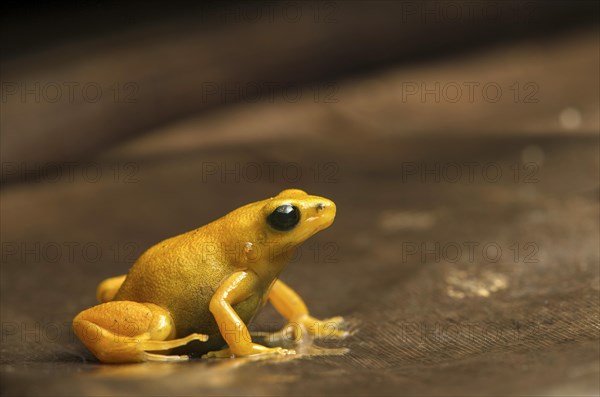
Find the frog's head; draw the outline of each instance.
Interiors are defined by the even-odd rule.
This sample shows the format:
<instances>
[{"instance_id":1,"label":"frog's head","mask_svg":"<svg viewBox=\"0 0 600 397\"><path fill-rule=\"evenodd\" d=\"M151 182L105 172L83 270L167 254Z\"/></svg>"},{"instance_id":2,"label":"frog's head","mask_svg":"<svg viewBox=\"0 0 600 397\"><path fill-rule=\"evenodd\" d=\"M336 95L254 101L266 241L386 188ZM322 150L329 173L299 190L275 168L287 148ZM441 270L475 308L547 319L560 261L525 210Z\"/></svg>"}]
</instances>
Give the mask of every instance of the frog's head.
<instances>
[{"instance_id":1,"label":"frog's head","mask_svg":"<svg viewBox=\"0 0 600 397\"><path fill-rule=\"evenodd\" d=\"M304 191L296 189L289 189L283 191L271 199L265 200L261 212L265 225L266 239L269 243L282 248L286 246L295 247L319 231L328 227L333 223L336 213L336 205L330 200L322 197L309 195Z\"/></svg>"},{"instance_id":2,"label":"frog's head","mask_svg":"<svg viewBox=\"0 0 600 397\"><path fill-rule=\"evenodd\" d=\"M246 258L240 261L244 263L251 258L257 259L256 255L264 259L267 254L270 259L286 253L291 254L295 248L316 233L328 227L333 223L336 213L336 206L332 201L322 197L309 195L305 191L294 189L289 189L283 191L276 196L265 200L249 204L234 211L226 216L230 220L227 234L234 237L246 247Z\"/></svg>"}]
</instances>

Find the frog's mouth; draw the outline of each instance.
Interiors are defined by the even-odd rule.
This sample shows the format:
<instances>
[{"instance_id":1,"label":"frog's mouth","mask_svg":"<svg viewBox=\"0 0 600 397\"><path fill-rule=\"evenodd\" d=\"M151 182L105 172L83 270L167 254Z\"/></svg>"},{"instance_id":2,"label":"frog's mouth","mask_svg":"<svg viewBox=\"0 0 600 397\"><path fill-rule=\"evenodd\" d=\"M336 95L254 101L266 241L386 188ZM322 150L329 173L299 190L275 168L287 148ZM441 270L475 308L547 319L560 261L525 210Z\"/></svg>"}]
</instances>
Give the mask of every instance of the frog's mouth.
<instances>
[{"instance_id":1,"label":"frog's mouth","mask_svg":"<svg viewBox=\"0 0 600 397\"><path fill-rule=\"evenodd\" d=\"M335 204L331 201L323 198L319 198L318 202L314 205L304 210L304 211L307 216L304 222L305 227L309 232L306 237L307 238L318 232L331 226L335 218L337 209Z\"/></svg>"}]
</instances>

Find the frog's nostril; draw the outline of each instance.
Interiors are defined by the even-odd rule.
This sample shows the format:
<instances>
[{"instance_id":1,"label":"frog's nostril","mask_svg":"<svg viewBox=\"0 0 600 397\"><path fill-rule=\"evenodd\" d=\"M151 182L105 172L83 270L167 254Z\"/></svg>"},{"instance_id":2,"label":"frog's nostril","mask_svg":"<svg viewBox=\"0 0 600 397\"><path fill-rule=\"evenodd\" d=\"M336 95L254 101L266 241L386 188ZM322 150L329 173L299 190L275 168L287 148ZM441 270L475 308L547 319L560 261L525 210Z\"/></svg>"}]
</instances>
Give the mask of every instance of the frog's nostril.
<instances>
[{"instance_id":1,"label":"frog's nostril","mask_svg":"<svg viewBox=\"0 0 600 397\"><path fill-rule=\"evenodd\" d=\"M321 211L325 208L325 204L323 203L319 203L316 205L316 209L318 213L319 212Z\"/></svg>"}]
</instances>

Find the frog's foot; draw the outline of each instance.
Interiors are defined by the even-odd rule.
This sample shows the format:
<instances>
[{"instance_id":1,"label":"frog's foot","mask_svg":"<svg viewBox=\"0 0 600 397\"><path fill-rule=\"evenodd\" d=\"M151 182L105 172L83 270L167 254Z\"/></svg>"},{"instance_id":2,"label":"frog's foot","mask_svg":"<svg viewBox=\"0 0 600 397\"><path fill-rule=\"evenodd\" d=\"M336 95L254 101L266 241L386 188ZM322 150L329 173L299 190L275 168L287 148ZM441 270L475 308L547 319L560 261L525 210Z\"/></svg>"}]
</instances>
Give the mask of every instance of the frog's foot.
<instances>
[{"instance_id":1,"label":"frog's foot","mask_svg":"<svg viewBox=\"0 0 600 397\"><path fill-rule=\"evenodd\" d=\"M323 320L319 320L309 315L305 315L289 322L284 329L287 333L291 333L295 341L300 341L308 338L307 337L306 333L313 339L343 339L349 335L348 326L346 322L342 317L338 316Z\"/></svg>"},{"instance_id":2,"label":"frog's foot","mask_svg":"<svg viewBox=\"0 0 600 397\"><path fill-rule=\"evenodd\" d=\"M319 320L309 315L308 309L299 295L287 285L278 279L274 284L269 294L269 299L277 311L283 315L288 320L288 324L280 331L274 334L273 338L276 339L277 335L289 338L290 333L295 343L310 339L342 339L350 334L347 330L348 326L342 317L335 317L324 320Z\"/></svg>"},{"instance_id":3,"label":"frog's foot","mask_svg":"<svg viewBox=\"0 0 600 397\"><path fill-rule=\"evenodd\" d=\"M253 338L268 346L280 346L294 348L300 348L298 346L306 343L310 344L314 340L323 339L336 340L343 339L349 335L348 326L347 322L341 317L335 317L323 320L317 320L311 317L300 320L289 321L283 328L275 332L254 332L251 334Z\"/></svg>"},{"instance_id":4,"label":"frog's foot","mask_svg":"<svg viewBox=\"0 0 600 397\"><path fill-rule=\"evenodd\" d=\"M112 301L114 297L117 293L126 278L126 275L119 276L106 279L99 284L96 291L96 296L99 303L103 303L107 302Z\"/></svg>"},{"instance_id":5,"label":"frog's foot","mask_svg":"<svg viewBox=\"0 0 600 397\"><path fill-rule=\"evenodd\" d=\"M227 358L251 356L264 355L280 355L295 354L295 351L290 349L286 349L279 347L268 347L253 343L249 343L240 348L238 345L239 352L233 353L230 348L223 349L223 350L209 352L201 357L205 358Z\"/></svg>"},{"instance_id":6,"label":"frog's foot","mask_svg":"<svg viewBox=\"0 0 600 397\"><path fill-rule=\"evenodd\" d=\"M165 309L153 304L145 304L128 301L114 301L98 305L82 312L74 319L73 326L74 332L85 345L100 361L108 363L118 363L152 361L177 361L188 360L187 356L170 355L161 353L177 347L183 346L194 340L205 341L209 338L201 334L191 334L183 338L172 339L175 335L175 329L172 317Z\"/></svg>"}]
</instances>

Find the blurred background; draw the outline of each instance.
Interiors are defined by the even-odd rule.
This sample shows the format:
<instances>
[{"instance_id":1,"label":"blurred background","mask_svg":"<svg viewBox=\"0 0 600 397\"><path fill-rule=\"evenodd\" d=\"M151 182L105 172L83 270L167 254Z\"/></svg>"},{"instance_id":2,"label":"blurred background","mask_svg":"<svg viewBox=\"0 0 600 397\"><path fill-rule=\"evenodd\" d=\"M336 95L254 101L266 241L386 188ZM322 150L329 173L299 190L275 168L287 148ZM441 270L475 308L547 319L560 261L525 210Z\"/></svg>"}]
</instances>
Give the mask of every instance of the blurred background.
<instances>
[{"instance_id":1,"label":"blurred background","mask_svg":"<svg viewBox=\"0 0 600 397\"><path fill-rule=\"evenodd\" d=\"M297 395L598 395L600 356L599 193L600 64L599 7L596 1L361 1L177 2L67 2L60 4L3 1L1 16L1 289L1 386L3 395L112 395L116 394ZM104 278L125 273L139 254L160 240L201 226L244 204L272 196L290 186L333 199L339 208L335 224L305 243L282 277L305 298L315 317L345 316L354 334L343 342L318 342L319 346L348 347L349 353L256 362L195 360L186 364L101 366L70 332L70 321L78 312L95 304L95 287ZM269 307L255 320L259 329L273 329L284 323Z\"/></svg>"}]
</instances>

